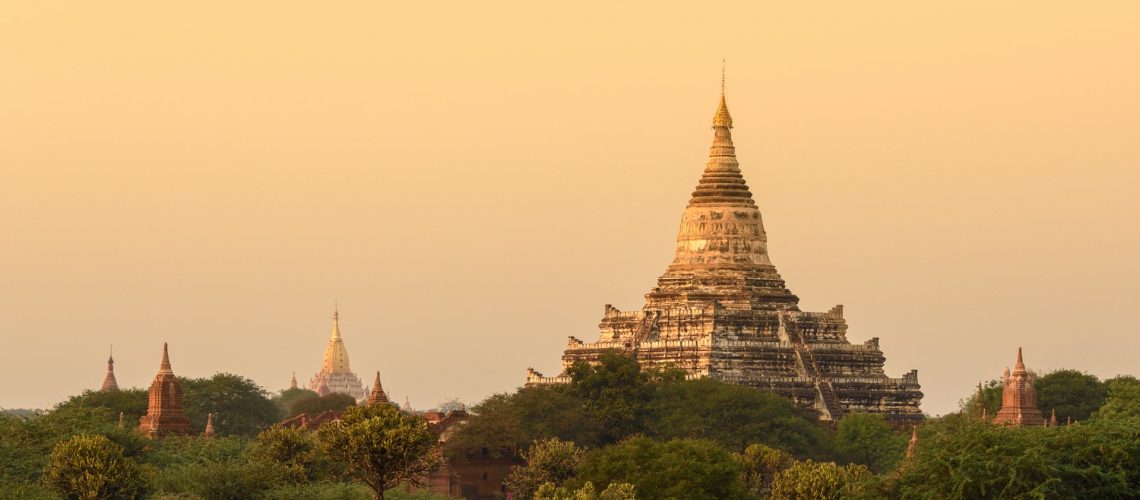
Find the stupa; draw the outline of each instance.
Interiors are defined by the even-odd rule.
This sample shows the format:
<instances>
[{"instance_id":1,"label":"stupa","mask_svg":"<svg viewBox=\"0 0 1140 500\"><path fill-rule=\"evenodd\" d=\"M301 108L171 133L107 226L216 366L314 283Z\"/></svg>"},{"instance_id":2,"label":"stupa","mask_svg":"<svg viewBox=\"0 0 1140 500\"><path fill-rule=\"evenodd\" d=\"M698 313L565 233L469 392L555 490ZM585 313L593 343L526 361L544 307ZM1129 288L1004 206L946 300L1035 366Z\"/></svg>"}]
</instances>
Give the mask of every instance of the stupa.
<instances>
[{"instance_id":1,"label":"stupa","mask_svg":"<svg viewBox=\"0 0 1140 500\"><path fill-rule=\"evenodd\" d=\"M1040 426L1045 424L1046 420L1037 405L1037 399L1034 384L1034 377L1026 368L1023 362L1022 351L1019 346L1016 361L1012 373L1007 367L1003 374L1003 386L1001 407L993 419L993 423L1011 425L1031 425Z\"/></svg>"},{"instance_id":2,"label":"stupa","mask_svg":"<svg viewBox=\"0 0 1140 500\"><path fill-rule=\"evenodd\" d=\"M321 385L325 386L327 393L340 393L349 395L359 401L367 396L362 383L355 373L350 370L348 354L339 329L339 311L334 309L332 332L324 355L322 369L309 381L308 388L321 394Z\"/></svg>"},{"instance_id":3,"label":"stupa","mask_svg":"<svg viewBox=\"0 0 1140 500\"><path fill-rule=\"evenodd\" d=\"M620 350L633 356L644 366L673 366L684 370L690 378L709 377L777 392L798 406L816 409L821 420L833 420L854 412L883 414L894 423L921 420L920 404L922 396L915 369L897 379L884 375L884 357L876 337L859 344L849 343L841 304L825 312L804 312L798 306L799 299L787 287L769 257L767 237L760 212L739 167L732 138L733 121L727 106L723 88L712 123L713 139L705 169L681 218L674 259L649 293L641 310L627 312L606 304L598 341L586 342L570 336L563 358L563 369L579 361L594 362L607 350ZM528 368L527 385L568 383L566 374L550 377Z\"/></svg>"},{"instance_id":4,"label":"stupa","mask_svg":"<svg viewBox=\"0 0 1140 500\"><path fill-rule=\"evenodd\" d=\"M377 371L371 391L367 402L369 405L382 404L388 404L390 401L382 386L379 371Z\"/></svg>"},{"instance_id":5,"label":"stupa","mask_svg":"<svg viewBox=\"0 0 1140 500\"><path fill-rule=\"evenodd\" d=\"M107 371L104 379L101 385L100 391L112 391L119 390L114 372L114 366L113 353L109 355L107 363Z\"/></svg>"},{"instance_id":6,"label":"stupa","mask_svg":"<svg viewBox=\"0 0 1140 500\"><path fill-rule=\"evenodd\" d=\"M150 387L147 414L141 417L139 430L149 437L156 437L172 434L187 434L191 431L189 421L184 412L180 385L172 370L169 358L167 344L164 343L162 359L159 370Z\"/></svg>"}]
</instances>

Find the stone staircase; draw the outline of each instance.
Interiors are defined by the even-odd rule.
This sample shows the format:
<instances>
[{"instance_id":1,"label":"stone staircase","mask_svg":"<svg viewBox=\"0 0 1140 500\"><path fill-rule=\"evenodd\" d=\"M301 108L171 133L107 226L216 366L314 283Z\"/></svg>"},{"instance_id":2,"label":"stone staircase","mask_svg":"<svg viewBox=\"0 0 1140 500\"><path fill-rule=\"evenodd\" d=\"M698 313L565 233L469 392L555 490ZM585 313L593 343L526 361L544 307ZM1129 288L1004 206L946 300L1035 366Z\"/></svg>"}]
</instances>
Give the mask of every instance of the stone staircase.
<instances>
[{"instance_id":1,"label":"stone staircase","mask_svg":"<svg viewBox=\"0 0 1140 500\"><path fill-rule=\"evenodd\" d=\"M816 389L821 419L834 421L842 418L845 412L831 382L823 373L815 359L810 346L806 342L792 321L790 328L785 324L781 315L779 335L782 340L792 345L799 367L804 375L815 381L814 385Z\"/></svg>"}]
</instances>

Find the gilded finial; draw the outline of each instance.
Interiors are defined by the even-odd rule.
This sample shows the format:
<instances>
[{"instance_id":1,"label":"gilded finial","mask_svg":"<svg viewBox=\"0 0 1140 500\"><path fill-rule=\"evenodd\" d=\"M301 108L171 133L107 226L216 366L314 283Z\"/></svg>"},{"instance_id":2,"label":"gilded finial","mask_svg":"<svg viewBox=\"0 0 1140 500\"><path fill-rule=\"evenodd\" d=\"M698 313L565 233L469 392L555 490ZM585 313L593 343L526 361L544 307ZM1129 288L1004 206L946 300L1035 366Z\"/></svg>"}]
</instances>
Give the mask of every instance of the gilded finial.
<instances>
[{"instance_id":1,"label":"gilded finial","mask_svg":"<svg viewBox=\"0 0 1140 500\"><path fill-rule=\"evenodd\" d=\"M722 80L720 101L717 109L714 115L713 124L713 128L732 128L732 119L727 108L725 96L726 79L725 76L725 63L722 57Z\"/></svg>"},{"instance_id":2,"label":"gilded finial","mask_svg":"<svg viewBox=\"0 0 1140 500\"><path fill-rule=\"evenodd\" d=\"M723 97L725 93L726 81L725 73L726 75L726 59L722 57L722 78L721 93Z\"/></svg>"}]
</instances>

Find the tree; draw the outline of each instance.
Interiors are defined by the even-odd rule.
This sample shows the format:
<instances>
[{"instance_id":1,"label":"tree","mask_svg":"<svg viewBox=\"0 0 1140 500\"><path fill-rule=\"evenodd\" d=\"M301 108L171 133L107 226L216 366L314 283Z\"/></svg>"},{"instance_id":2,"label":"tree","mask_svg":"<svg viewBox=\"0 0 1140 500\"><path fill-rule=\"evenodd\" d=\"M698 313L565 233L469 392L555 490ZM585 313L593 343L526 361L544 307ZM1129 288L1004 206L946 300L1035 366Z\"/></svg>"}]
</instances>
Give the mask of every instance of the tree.
<instances>
[{"instance_id":1,"label":"tree","mask_svg":"<svg viewBox=\"0 0 1140 500\"><path fill-rule=\"evenodd\" d=\"M826 439L819 426L809 420L785 398L769 392L707 378L656 385L644 427L648 435L661 439L684 438L713 439L727 449L742 452L748 444L762 443L790 450L796 455L816 457L826 454Z\"/></svg>"},{"instance_id":2,"label":"tree","mask_svg":"<svg viewBox=\"0 0 1140 500\"><path fill-rule=\"evenodd\" d=\"M320 396L313 393L310 395L304 395L296 400L290 410L289 415L291 417L302 414L307 414L311 416L315 416L326 411L341 411L349 407L356 405L356 400L350 395L339 393L334 393L324 396Z\"/></svg>"},{"instance_id":3,"label":"tree","mask_svg":"<svg viewBox=\"0 0 1140 500\"><path fill-rule=\"evenodd\" d=\"M438 404L437 410L445 414L451 411L455 411L466 410L467 405L457 398L451 398Z\"/></svg>"},{"instance_id":4,"label":"tree","mask_svg":"<svg viewBox=\"0 0 1140 500\"><path fill-rule=\"evenodd\" d=\"M318 397L317 393L308 389L298 388L290 388L281 391L271 399L278 408L281 418L294 416L291 412L294 404L299 400L305 398L313 398Z\"/></svg>"},{"instance_id":5,"label":"tree","mask_svg":"<svg viewBox=\"0 0 1140 500\"><path fill-rule=\"evenodd\" d=\"M106 436L82 434L61 442L53 447L44 475L44 482L69 499L133 498L142 493L142 482L140 470L132 460L124 456L122 447L112 442Z\"/></svg>"},{"instance_id":6,"label":"tree","mask_svg":"<svg viewBox=\"0 0 1140 500\"><path fill-rule=\"evenodd\" d=\"M795 500L860 498L869 496L869 484L873 477L868 468L862 465L854 465L840 466L832 462L819 463L808 460L803 462L798 462L774 477L771 490L771 499L776 500Z\"/></svg>"},{"instance_id":7,"label":"tree","mask_svg":"<svg viewBox=\"0 0 1140 500\"><path fill-rule=\"evenodd\" d=\"M317 433L323 448L330 457L344 464L349 475L366 483L372 488L377 498L383 498L386 490L402 482L420 485L424 477L436 467L438 460L436 452L437 436L429 430L427 421L421 417L404 413L391 404L347 408L339 420L322 426Z\"/></svg>"},{"instance_id":8,"label":"tree","mask_svg":"<svg viewBox=\"0 0 1140 500\"><path fill-rule=\"evenodd\" d=\"M983 409L988 418L992 418L1000 408L1002 393L1002 382L996 379L985 382L981 395L980 406L977 391L966 398L959 400L959 405L962 412L975 419L980 418L983 414Z\"/></svg>"},{"instance_id":9,"label":"tree","mask_svg":"<svg viewBox=\"0 0 1140 500\"><path fill-rule=\"evenodd\" d=\"M1107 400L1095 414L1096 418L1140 418L1140 380L1131 376L1117 376L1104 382L1108 392Z\"/></svg>"},{"instance_id":10,"label":"tree","mask_svg":"<svg viewBox=\"0 0 1140 500\"><path fill-rule=\"evenodd\" d=\"M255 459L269 461L281 464L288 469L290 478L295 482L300 483L315 479L319 475L318 470L322 462L323 454L313 433L305 429L284 427L280 425L274 425L259 434L251 454Z\"/></svg>"},{"instance_id":11,"label":"tree","mask_svg":"<svg viewBox=\"0 0 1140 500\"><path fill-rule=\"evenodd\" d=\"M526 465L513 467L506 480L506 486L517 498L526 499L532 498L539 487L548 483L558 486L575 475L577 467L584 455L583 451L575 446L573 442L563 441L557 438L553 438L543 441L536 441L523 456L526 461Z\"/></svg>"},{"instance_id":12,"label":"tree","mask_svg":"<svg viewBox=\"0 0 1140 500\"><path fill-rule=\"evenodd\" d=\"M1086 420L1105 403L1107 396L1107 389L1096 376L1069 369L1055 371L1040 377L1035 382L1038 406L1047 417L1055 409L1059 421L1064 422L1068 418L1075 420Z\"/></svg>"},{"instance_id":13,"label":"tree","mask_svg":"<svg viewBox=\"0 0 1140 500\"><path fill-rule=\"evenodd\" d=\"M512 394L495 394L471 408L472 415L464 425L457 428L444 446L449 459L463 461L468 454L485 452L492 457L515 457L518 450L524 449L535 441L556 437L566 441L572 441L583 447L594 447L609 439L605 430L593 414L586 409L584 401L576 395L566 386L549 386L545 387L525 387Z\"/></svg>"},{"instance_id":14,"label":"tree","mask_svg":"<svg viewBox=\"0 0 1140 500\"><path fill-rule=\"evenodd\" d=\"M122 390L102 391L86 391L79 395L72 397L56 406L53 411L70 411L80 408L101 408L106 409L108 414L116 420L121 412L125 424L132 428L137 427L140 417L146 414L149 394L147 390L139 389L126 389Z\"/></svg>"},{"instance_id":15,"label":"tree","mask_svg":"<svg viewBox=\"0 0 1140 500\"><path fill-rule=\"evenodd\" d=\"M588 481L599 485L617 482L633 484L639 497L652 498L720 499L743 497L744 491L739 478L742 471L740 465L729 452L712 440L680 439L662 442L638 435L590 453L580 465L578 475L568 486Z\"/></svg>"},{"instance_id":16,"label":"tree","mask_svg":"<svg viewBox=\"0 0 1140 500\"><path fill-rule=\"evenodd\" d=\"M796 463L795 458L785 451L762 444L754 444L747 447L743 453L734 456L740 464L742 469L742 474L741 478L747 493L759 497L767 497L770 491L772 482L776 474L780 473Z\"/></svg>"},{"instance_id":17,"label":"tree","mask_svg":"<svg viewBox=\"0 0 1140 500\"><path fill-rule=\"evenodd\" d=\"M241 376L225 373L219 373L209 378L186 379L180 377L185 412L191 423L191 428L198 430L205 428L208 413L214 413L213 425L216 433L227 435L253 436L278 421L280 415L277 408L269 398L266 391L251 380Z\"/></svg>"},{"instance_id":18,"label":"tree","mask_svg":"<svg viewBox=\"0 0 1140 500\"><path fill-rule=\"evenodd\" d=\"M865 465L879 474L890 469L900 462L907 446L908 435L897 432L889 425L882 414L850 414L839 421L834 444L836 455L841 463L852 463Z\"/></svg>"},{"instance_id":19,"label":"tree","mask_svg":"<svg viewBox=\"0 0 1140 500\"><path fill-rule=\"evenodd\" d=\"M636 489L633 485L626 483L612 483L599 494L592 482L586 482L582 487L576 490L572 490L549 483L544 484L539 488L534 496L535 500L634 500L636 496Z\"/></svg>"},{"instance_id":20,"label":"tree","mask_svg":"<svg viewBox=\"0 0 1140 500\"><path fill-rule=\"evenodd\" d=\"M569 367L567 371L571 378L571 391L584 401L588 410L596 417L607 431L612 442L641 431L641 427L652 392L648 373L642 371L638 360L617 351L608 351L599 355L598 364L594 365L580 361Z\"/></svg>"},{"instance_id":21,"label":"tree","mask_svg":"<svg viewBox=\"0 0 1140 500\"><path fill-rule=\"evenodd\" d=\"M907 462L889 496L907 498L1137 498L1140 491L1140 419L1097 419L1069 427L1046 428L1038 426L1022 427L1007 427L960 419L928 422L920 431L920 452Z\"/></svg>"}]
</instances>

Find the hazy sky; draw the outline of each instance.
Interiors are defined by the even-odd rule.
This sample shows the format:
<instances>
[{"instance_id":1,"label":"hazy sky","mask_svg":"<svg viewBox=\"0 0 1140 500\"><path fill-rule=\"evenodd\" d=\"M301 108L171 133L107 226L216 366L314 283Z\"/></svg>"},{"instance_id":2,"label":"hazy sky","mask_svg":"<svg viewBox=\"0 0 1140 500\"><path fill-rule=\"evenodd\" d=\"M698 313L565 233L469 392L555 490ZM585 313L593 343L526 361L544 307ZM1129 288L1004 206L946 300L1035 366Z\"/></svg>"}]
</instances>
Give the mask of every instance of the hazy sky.
<instances>
[{"instance_id":1,"label":"hazy sky","mask_svg":"<svg viewBox=\"0 0 1140 500\"><path fill-rule=\"evenodd\" d=\"M1140 280L1140 9L1139 2L880 2L190 2L6 2L0 16L0 407L45 407L102 382L108 346L114 344L120 386L147 386L158 367L163 341L169 341L175 373L193 377L224 371L246 375L273 391L283 388L294 370L303 384L319 369L336 299L353 368L369 383L377 369L392 397L423 408L455 396L469 403L522 384L527 366L555 374L568 335L595 340L604 303L635 310L670 260L681 211L703 168L724 56L739 159L766 221L771 257L805 310L820 311L844 303L852 343L879 336L891 377L917 367L927 413L950 412L979 380L997 377L1022 345L1031 369L1075 368L1103 376L1138 372Z\"/></svg>"}]
</instances>

